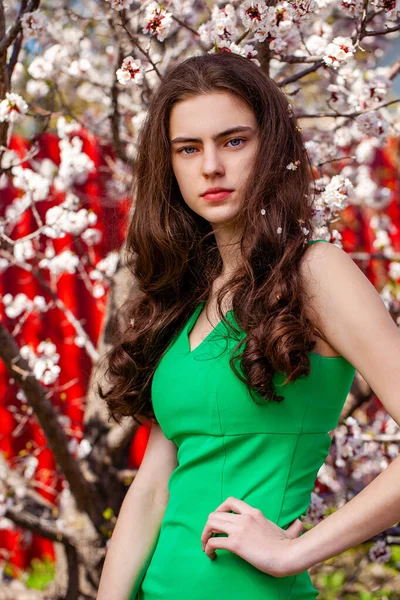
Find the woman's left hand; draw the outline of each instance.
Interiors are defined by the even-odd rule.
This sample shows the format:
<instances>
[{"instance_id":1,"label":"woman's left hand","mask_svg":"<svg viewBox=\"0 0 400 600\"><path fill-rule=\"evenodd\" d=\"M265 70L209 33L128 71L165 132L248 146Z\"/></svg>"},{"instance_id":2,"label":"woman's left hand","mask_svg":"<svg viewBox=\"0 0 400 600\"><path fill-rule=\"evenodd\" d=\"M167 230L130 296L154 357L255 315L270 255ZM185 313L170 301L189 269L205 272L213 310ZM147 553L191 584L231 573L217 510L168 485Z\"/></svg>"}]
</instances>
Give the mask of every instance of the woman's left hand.
<instances>
[{"instance_id":1,"label":"woman's left hand","mask_svg":"<svg viewBox=\"0 0 400 600\"><path fill-rule=\"evenodd\" d=\"M201 536L202 549L212 561L216 558L215 549L226 549L232 552L262 571L276 577L281 577L296 573L293 561L294 540L299 537L303 529L303 524L299 519L295 519L285 531L273 522L267 519L260 510L251 506L242 500L229 496L214 512L210 513ZM229 537L211 537L212 533L226 533ZM234 511L235 515L228 511Z\"/></svg>"}]
</instances>

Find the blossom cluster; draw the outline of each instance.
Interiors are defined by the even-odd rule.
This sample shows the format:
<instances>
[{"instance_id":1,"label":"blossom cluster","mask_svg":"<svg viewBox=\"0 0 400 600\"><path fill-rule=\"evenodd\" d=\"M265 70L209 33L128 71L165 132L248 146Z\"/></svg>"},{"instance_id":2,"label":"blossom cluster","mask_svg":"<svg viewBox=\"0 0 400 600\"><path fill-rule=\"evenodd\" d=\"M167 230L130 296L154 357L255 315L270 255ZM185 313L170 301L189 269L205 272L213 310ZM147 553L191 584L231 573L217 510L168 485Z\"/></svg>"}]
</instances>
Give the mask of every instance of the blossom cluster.
<instances>
[{"instance_id":1,"label":"blossom cluster","mask_svg":"<svg viewBox=\"0 0 400 600\"><path fill-rule=\"evenodd\" d=\"M5 313L9 318L14 319L26 312L30 313L34 311L41 313L47 312L50 305L48 304L43 296L35 296L31 301L25 293L19 293L14 296L8 293L3 296L2 301L5 309Z\"/></svg>"},{"instance_id":2,"label":"blossom cluster","mask_svg":"<svg viewBox=\"0 0 400 600\"><path fill-rule=\"evenodd\" d=\"M28 109L28 105L23 98L19 95L15 93L10 92L6 92L5 99L0 101L0 122L6 122L13 123L21 118L26 113Z\"/></svg>"},{"instance_id":3,"label":"blossom cluster","mask_svg":"<svg viewBox=\"0 0 400 600\"><path fill-rule=\"evenodd\" d=\"M35 377L41 382L46 385L52 385L57 379L61 370L58 362L60 357L56 350L56 346L51 342L46 340L39 343L35 349L28 345L25 345L20 348L20 353L23 358L26 359Z\"/></svg>"}]
</instances>

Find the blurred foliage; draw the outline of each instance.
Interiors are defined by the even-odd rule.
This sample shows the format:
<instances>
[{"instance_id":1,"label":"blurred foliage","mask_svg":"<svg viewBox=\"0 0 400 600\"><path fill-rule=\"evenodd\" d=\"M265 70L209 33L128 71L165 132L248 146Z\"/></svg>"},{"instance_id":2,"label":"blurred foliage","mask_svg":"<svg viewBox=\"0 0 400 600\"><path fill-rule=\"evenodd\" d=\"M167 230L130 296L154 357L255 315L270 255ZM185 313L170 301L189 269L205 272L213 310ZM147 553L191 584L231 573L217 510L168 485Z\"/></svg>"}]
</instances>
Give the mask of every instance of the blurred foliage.
<instances>
[{"instance_id":1,"label":"blurred foliage","mask_svg":"<svg viewBox=\"0 0 400 600\"><path fill-rule=\"evenodd\" d=\"M25 582L25 584L28 588L40 590L45 590L48 585L55 577L55 565L54 561L44 555L43 559L34 558L31 562L31 568L28 577Z\"/></svg>"},{"instance_id":2,"label":"blurred foliage","mask_svg":"<svg viewBox=\"0 0 400 600\"><path fill-rule=\"evenodd\" d=\"M387 563L381 564L371 561L368 556L368 550L374 544L370 543L349 550L310 569L310 574L315 588L319 590L318 600L400 600L400 545L391 545L391 558Z\"/></svg>"}]
</instances>

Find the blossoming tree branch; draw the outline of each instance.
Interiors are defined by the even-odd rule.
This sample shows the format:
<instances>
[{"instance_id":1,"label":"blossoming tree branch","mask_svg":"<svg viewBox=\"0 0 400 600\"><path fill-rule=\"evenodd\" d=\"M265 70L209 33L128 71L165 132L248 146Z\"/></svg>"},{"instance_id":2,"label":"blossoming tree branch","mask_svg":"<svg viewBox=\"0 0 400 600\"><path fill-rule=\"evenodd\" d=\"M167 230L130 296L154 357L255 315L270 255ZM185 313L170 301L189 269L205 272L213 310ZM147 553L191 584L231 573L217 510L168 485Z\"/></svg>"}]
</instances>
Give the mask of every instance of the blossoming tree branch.
<instances>
[{"instance_id":1,"label":"blossoming tree branch","mask_svg":"<svg viewBox=\"0 0 400 600\"><path fill-rule=\"evenodd\" d=\"M84 352L92 379L97 376L96 365L108 342L107 333L113 327L121 290L128 286L117 248L101 251L104 233L101 217L86 201L92 181L101 181L100 205L116 206L128 198L135 171L136 139L153 93L169 66L185 58L201 53L233 52L244 56L273 78L290 100L290 114L298 117L316 173L314 222L316 235L342 246L341 214L348 209L362 214L372 240L370 250L351 254L364 265L373 259L386 266L379 290L388 309L400 325L400 225L389 210L397 188L380 184L374 177L374 159L400 136L400 102L393 89L400 70L400 59L387 60L400 38L400 0L285 0L281 2L177 0L131 2L126 0L72 2L68 0L0 1L0 267L3 282L16 271L35 281L35 293L1 289L2 315L0 326L0 357L7 372L8 382L18 388L13 409L14 437L22 436L31 421L37 421L64 481L56 512L36 480L40 444L18 456L1 459L0 514L3 528L17 526L63 545L67 569L57 573L52 597L77 598L81 592L95 599L101 564L120 502L135 472L124 470L122 457L134 430L110 425L88 389L83 400L83 427L77 429L56 400L67 396L73 380L61 382L60 351L50 329L44 338L26 343L31 319L50 318L56 310L68 327L70 344ZM350 393L326 464L322 467L305 521L311 527L386 467L399 454L400 428L384 411L363 412L373 394L359 375ZM98 341L78 312L63 296L63 281L68 277L76 279L105 318ZM370 561L387 562L399 531L392 530L373 542L368 555ZM287 178L298 165L293 161L287 165ZM95 142L101 159L90 154ZM47 156L43 149L46 143L54 149Z\"/></svg>"}]
</instances>

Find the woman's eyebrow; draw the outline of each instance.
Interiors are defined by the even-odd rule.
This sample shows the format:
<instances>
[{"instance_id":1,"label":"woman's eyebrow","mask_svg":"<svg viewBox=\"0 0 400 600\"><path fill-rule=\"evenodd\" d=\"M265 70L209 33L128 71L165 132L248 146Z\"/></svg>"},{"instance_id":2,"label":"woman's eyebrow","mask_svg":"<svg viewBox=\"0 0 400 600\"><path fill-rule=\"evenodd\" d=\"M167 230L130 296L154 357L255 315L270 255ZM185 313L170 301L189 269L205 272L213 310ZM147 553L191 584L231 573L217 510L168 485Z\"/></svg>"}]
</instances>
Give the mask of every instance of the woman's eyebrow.
<instances>
[{"instance_id":1,"label":"woman's eyebrow","mask_svg":"<svg viewBox=\"0 0 400 600\"><path fill-rule=\"evenodd\" d=\"M217 141L217 140L230 134L239 132L250 131L254 133L254 129L249 126L235 126L237 127L230 128L226 130L216 134L212 137L213 141ZM202 139L200 138L177 137L171 140L171 144L187 142L202 143Z\"/></svg>"}]
</instances>

